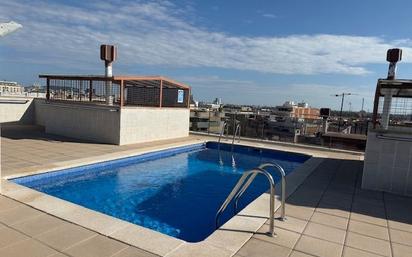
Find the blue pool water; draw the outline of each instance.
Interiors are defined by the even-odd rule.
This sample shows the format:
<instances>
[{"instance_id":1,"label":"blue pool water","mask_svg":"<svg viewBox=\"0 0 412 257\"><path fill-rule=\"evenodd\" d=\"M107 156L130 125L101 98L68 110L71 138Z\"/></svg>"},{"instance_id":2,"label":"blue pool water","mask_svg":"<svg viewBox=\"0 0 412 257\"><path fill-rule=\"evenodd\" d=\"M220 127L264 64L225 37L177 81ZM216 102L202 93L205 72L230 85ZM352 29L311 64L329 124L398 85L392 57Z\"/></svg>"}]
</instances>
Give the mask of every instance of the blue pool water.
<instances>
[{"instance_id":1,"label":"blue pool water","mask_svg":"<svg viewBox=\"0 0 412 257\"><path fill-rule=\"evenodd\" d=\"M38 175L14 179L15 182L45 193L136 224L191 242L195 242L203 240L215 230L215 214L218 209L244 171L251 169L265 162L278 162L288 174L310 157L304 155L240 146L236 146L233 152L233 158L229 145L222 144L219 152L216 143L210 142L206 144L201 144L167 150L86 166ZM241 200L240 207L244 207L268 189L268 182L262 177L257 177L256 181L251 186ZM233 216L233 210L229 207L221 220L221 225ZM272 172L275 180L279 180L278 173Z\"/></svg>"}]
</instances>

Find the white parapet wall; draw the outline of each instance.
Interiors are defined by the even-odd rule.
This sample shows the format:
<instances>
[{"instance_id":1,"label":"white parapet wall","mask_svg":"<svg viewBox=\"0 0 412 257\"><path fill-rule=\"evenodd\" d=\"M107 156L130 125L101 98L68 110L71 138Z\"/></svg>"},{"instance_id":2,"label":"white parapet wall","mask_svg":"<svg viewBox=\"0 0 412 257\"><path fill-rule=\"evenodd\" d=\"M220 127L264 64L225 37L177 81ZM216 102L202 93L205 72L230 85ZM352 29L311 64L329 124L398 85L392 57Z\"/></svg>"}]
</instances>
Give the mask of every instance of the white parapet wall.
<instances>
[{"instance_id":1,"label":"white parapet wall","mask_svg":"<svg viewBox=\"0 0 412 257\"><path fill-rule=\"evenodd\" d=\"M190 110L187 108L169 108L147 107L126 107L121 109L120 118L120 145L127 144L138 143L176 138L185 137L189 136L189 122Z\"/></svg>"},{"instance_id":2,"label":"white parapet wall","mask_svg":"<svg viewBox=\"0 0 412 257\"><path fill-rule=\"evenodd\" d=\"M53 102L47 102L44 100L36 99L35 104L35 121L37 125L44 126L47 133L65 136L73 138L102 143L121 145L147 142L161 140L185 137L189 136L189 119L190 111L186 108L169 108L147 107L126 107L122 108L71 103Z\"/></svg>"},{"instance_id":3,"label":"white parapet wall","mask_svg":"<svg viewBox=\"0 0 412 257\"><path fill-rule=\"evenodd\" d=\"M409 132L412 128L389 128L389 131L370 130L368 134L367 143L365 153L365 157L362 182L362 188L367 189L389 192L402 195L407 195L412 196L412 134Z\"/></svg>"},{"instance_id":4,"label":"white parapet wall","mask_svg":"<svg viewBox=\"0 0 412 257\"><path fill-rule=\"evenodd\" d=\"M34 98L18 97L3 97L3 95L0 99L0 123L11 123L9 122L18 123L29 124L33 123L34 119L33 111L34 109L32 103Z\"/></svg>"},{"instance_id":5,"label":"white parapet wall","mask_svg":"<svg viewBox=\"0 0 412 257\"><path fill-rule=\"evenodd\" d=\"M35 104L35 116L36 124L44 126L46 133L60 135L72 138L79 139L101 143L119 144L120 116L119 108L113 107L99 106L69 103L46 102L45 100L36 99Z\"/></svg>"}]
</instances>

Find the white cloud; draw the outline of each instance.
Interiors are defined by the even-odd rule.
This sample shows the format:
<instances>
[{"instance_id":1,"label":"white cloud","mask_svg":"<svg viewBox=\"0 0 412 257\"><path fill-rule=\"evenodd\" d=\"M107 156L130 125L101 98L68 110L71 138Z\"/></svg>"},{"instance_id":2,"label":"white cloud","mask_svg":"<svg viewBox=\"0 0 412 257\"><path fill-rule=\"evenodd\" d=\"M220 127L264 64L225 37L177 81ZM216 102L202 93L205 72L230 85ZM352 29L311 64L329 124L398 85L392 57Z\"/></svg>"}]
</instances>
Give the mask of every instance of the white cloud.
<instances>
[{"instance_id":1,"label":"white cloud","mask_svg":"<svg viewBox=\"0 0 412 257\"><path fill-rule=\"evenodd\" d=\"M265 18L273 19L278 17L274 14L270 13L264 13L261 15Z\"/></svg>"},{"instance_id":2,"label":"white cloud","mask_svg":"<svg viewBox=\"0 0 412 257\"><path fill-rule=\"evenodd\" d=\"M171 3L164 1L145 2L141 1L127 2L116 1L108 2L83 2L84 8L49 2L38 2L5 0L1 3L0 20L15 20L25 25L22 30L4 39L1 43L16 49L20 55L15 57L26 59L29 54L43 63L66 65L74 65L73 60L85 65L97 62L98 45L104 43L113 43L119 46L119 62L129 65L141 64L146 65L165 65L173 67L213 67L230 69L256 71L275 74L345 74L360 75L369 73L365 65L385 62L385 53L388 48L398 46L404 49L404 61L411 61L408 55L412 53L411 40L401 39L390 41L381 38L344 35L295 35L280 37L247 37L212 31L206 28L199 27L184 17L191 16L188 10L181 10ZM68 63L61 60L70 60Z\"/></svg>"}]
</instances>

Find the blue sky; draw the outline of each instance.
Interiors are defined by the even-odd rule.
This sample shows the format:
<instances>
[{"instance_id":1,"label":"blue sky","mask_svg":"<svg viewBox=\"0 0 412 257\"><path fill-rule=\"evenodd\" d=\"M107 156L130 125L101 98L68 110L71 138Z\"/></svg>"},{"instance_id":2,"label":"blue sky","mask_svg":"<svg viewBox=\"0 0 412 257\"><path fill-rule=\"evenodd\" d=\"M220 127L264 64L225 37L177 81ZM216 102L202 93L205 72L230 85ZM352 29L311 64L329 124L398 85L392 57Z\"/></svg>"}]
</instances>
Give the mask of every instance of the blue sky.
<instances>
[{"instance_id":1,"label":"blue sky","mask_svg":"<svg viewBox=\"0 0 412 257\"><path fill-rule=\"evenodd\" d=\"M412 15L412 1L383 1L379 0L347 1L320 0L314 1L291 0L287 1L238 1L232 0L182 1L46 1L0 0L0 22L13 20L22 24L23 29L0 39L0 79L13 80L29 85L40 80L36 77L41 73L76 74L104 74L103 64L99 59L99 45L103 43L117 44L120 56L114 65L114 74L165 75L186 83L192 86L195 98L199 100L210 100L220 96L224 102L263 105L278 105L287 100L306 101L312 106L338 108L340 101L330 94L346 92L358 94L347 98L345 109L359 110L364 97L366 108L371 110L376 79L386 75L387 65L385 60L386 50L392 47L401 47L404 51L404 58L398 69L399 77L412 78Z\"/></svg>"}]
</instances>

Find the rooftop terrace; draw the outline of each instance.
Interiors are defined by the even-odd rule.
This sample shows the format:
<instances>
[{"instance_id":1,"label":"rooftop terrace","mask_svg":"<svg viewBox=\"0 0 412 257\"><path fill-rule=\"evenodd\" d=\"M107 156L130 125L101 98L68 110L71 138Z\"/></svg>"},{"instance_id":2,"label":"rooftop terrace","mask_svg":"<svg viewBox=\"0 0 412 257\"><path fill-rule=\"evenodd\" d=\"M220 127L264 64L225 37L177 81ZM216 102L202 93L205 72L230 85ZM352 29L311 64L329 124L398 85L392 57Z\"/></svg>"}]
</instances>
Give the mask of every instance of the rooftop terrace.
<instances>
[{"instance_id":1,"label":"rooftop terrace","mask_svg":"<svg viewBox=\"0 0 412 257\"><path fill-rule=\"evenodd\" d=\"M316 164L303 182L290 190L292 194L288 197L286 209L287 221L276 221L275 226L276 237L268 237L265 233L268 229L267 218L258 216L254 219L263 220L263 227L246 230L236 230L236 226L223 231L213 245L191 244L184 244L175 249L166 256L233 256L317 257L391 256L396 257L412 256L412 198L398 196L386 193L362 190L360 186L364 156L355 153L332 151L266 143L244 141L241 143L262 147L306 153L314 156ZM32 207L34 202L39 202L39 196L27 195L21 187L3 180L0 201L0 256L67 256L78 257L97 256L101 257L152 256L160 256L158 249L164 246L153 244L154 251L140 249L127 240L119 240L116 235L121 228L115 226L107 220L89 220L86 215L76 215L77 223ZM162 141L146 144L119 146L92 143L63 137L50 136L35 127L3 128L1 140L1 159L2 175L12 177L43 170L76 165L170 147L204 141L211 139L201 136L190 136L186 138ZM107 233L97 233L92 227L103 226L107 229ZM247 239L240 244L233 242L246 236ZM292 178L287 184L291 187L294 183ZM137 237L137 234L128 234L129 238ZM76 216L69 212L67 216Z\"/></svg>"}]
</instances>

